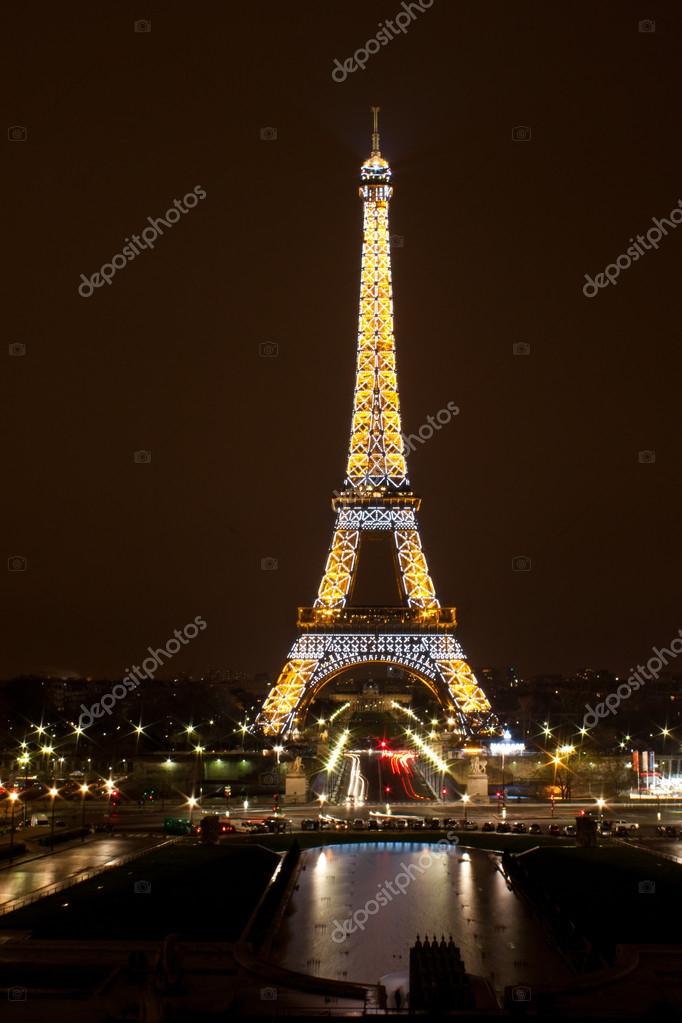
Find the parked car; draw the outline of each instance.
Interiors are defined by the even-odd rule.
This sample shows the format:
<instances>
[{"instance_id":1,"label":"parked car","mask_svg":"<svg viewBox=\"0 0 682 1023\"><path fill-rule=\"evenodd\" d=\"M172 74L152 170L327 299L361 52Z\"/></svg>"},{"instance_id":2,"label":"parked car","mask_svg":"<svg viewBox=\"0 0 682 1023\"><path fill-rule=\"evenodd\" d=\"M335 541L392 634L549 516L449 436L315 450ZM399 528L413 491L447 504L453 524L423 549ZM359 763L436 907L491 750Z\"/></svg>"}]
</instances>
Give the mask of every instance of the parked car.
<instances>
[{"instance_id":1,"label":"parked car","mask_svg":"<svg viewBox=\"0 0 682 1023\"><path fill-rule=\"evenodd\" d=\"M561 835L561 827L557 824L550 824L547 830L547 833L552 836L557 836Z\"/></svg>"},{"instance_id":2,"label":"parked car","mask_svg":"<svg viewBox=\"0 0 682 1023\"><path fill-rule=\"evenodd\" d=\"M425 818L425 827L431 830L437 830L441 829L442 825L440 819L435 817L430 818Z\"/></svg>"},{"instance_id":3,"label":"parked car","mask_svg":"<svg viewBox=\"0 0 682 1023\"><path fill-rule=\"evenodd\" d=\"M370 818L367 823L367 831L379 831L379 821L375 818Z\"/></svg>"},{"instance_id":4,"label":"parked car","mask_svg":"<svg viewBox=\"0 0 682 1023\"><path fill-rule=\"evenodd\" d=\"M360 818L354 818L352 826L354 830L364 830L366 827L366 823L364 819Z\"/></svg>"},{"instance_id":5,"label":"parked car","mask_svg":"<svg viewBox=\"0 0 682 1023\"><path fill-rule=\"evenodd\" d=\"M457 819L449 817L444 818L442 823L444 829L457 828L459 824Z\"/></svg>"},{"instance_id":6,"label":"parked car","mask_svg":"<svg viewBox=\"0 0 682 1023\"><path fill-rule=\"evenodd\" d=\"M409 826L410 830L424 830L424 822L421 818L417 818L409 821Z\"/></svg>"},{"instance_id":7,"label":"parked car","mask_svg":"<svg viewBox=\"0 0 682 1023\"><path fill-rule=\"evenodd\" d=\"M597 827L599 832L606 835L610 834L612 830L610 821L603 821L598 823Z\"/></svg>"},{"instance_id":8,"label":"parked car","mask_svg":"<svg viewBox=\"0 0 682 1023\"><path fill-rule=\"evenodd\" d=\"M395 826L396 830L408 830L408 821L405 819L396 819Z\"/></svg>"},{"instance_id":9,"label":"parked car","mask_svg":"<svg viewBox=\"0 0 682 1023\"><path fill-rule=\"evenodd\" d=\"M496 827L495 822L491 821L487 821L483 823L481 831L486 832L494 832Z\"/></svg>"},{"instance_id":10,"label":"parked car","mask_svg":"<svg viewBox=\"0 0 682 1023\"><path fill-rule=\"evenodd\" d=\"M635 822L630 822L623 820L615 820L611 822L611 828L615 830L622 827L630 831L637 831L639 828L639 824Z\"/></svg>"},{"instance_id":11,"label":"parked car","mask_svg":"<svg viewBox=\"0 0 682 1023\"><path fill-rule=\"evenodd\" d=\"M469 831L476 831L479 827L475 821L468 819L460 821L461 830Z\"/></svg>"},{"instance_id":12,"label":"parked car","mask_svg":"<svg viewBox=\"0 0 682 1023\"><path fill-rule=\"evenodd\" d=\"M519 834L523 834L527 833L528 829L525 823L520 821L513 822L512 829L512 833Z\"/></svg>"},{"instance_id":13,"label":"parked car","mask_svg":"<svg viewBox=\"0 0 682 1023\"><path fill-rule=\"evenodd\" d=\"M496 830L497 833L510 833L512 829L510 824L506 821L501 821L497 823Z\"/></svg>"},{"instance_id":14,"label":"parked car","mask_svg":"<svg viewBox=\"0 0 682 1023\"><path fill-rule=\"evenodd\" d=\"M301 821L301 830L308 831L315 831L319 830L320 826L319 820L315 819L308 818Z\"/></svg>"},{"instance_id":15,"label":"parked car","mask_svg":"<svg viewBox=\"0 0 682 1023\"><path fill-rule=\"evenodd\" d=\"M540 825L536 823L529 824L528 832L531 834L542 834L542 829Z\"/></svg>"},{"instance_id":16,"label":"parked car","mask_svg":"<svg viewBox=\"0 0 682 1023\"><path fill-rule=\"evenodd\" d=\"M234 825L230 820L222 817L219 821L219 834L232 834L236 833L236 829Z\"/></svg>"},{"instance_id":17,"label":"parked car","mask_svg":"<svg viewBox=\"0 0 682 1023\"><path fill-rule=\"evenodd\" d=\"M576 837L576 825L569 825L564 826L563 832L565 836L570 837Z\"/></svg>"}]
</instances>

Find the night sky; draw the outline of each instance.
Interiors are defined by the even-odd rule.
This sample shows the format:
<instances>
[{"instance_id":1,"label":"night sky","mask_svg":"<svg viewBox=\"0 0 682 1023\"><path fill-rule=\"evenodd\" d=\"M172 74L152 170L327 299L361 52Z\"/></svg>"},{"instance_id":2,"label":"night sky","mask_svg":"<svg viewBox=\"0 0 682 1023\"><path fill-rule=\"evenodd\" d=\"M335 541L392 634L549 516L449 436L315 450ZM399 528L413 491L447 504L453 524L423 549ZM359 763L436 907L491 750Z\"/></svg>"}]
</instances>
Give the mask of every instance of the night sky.
<instances>
[{"instance_id":1,"label":"night sky","mask_svg":"<svg viewBox=\"0 0 682 1023\"><path fill-rule=\"evenodd\" d=\"M334 523L329 494L343 483L354 375L361 236L358 167L370 152L370 104L381 104L381 149L393 168L392 231L405 239L393 254L398 366L404 429L412 433L451 401L461 413L408 459L411 482L422 497L421 532L440 601L458 606L460 640L473 664L514 664L524 673L606 667L621 671L670 641L681 626L679 511L682 227L673 229L589 300L580 289L682 200L679 111L682 11L670 3L435 2L342 83L330 74L403 9L398 0L297 2L5 5L4 124L27 129L27 141L3 141L6 253L4 280L4 555L26 557L27 571L4 573L0 676L37 671L117 675L200 614L209 627L172 661L175 671L277 671L294 636L296 607L314 600ZM76 290L135 235L198 186L206 196L89 298ZM531 571L511 571L516 556L531 558ZM134 32L134 19L148 17L152 32ZM530 141L512 138L517 126L531 127ZM637 30L643 18L655 19L655 33ZM137 450L151 450L150 464L133 461ZM275 127L277 140L260 140L262 127ZM262 344L278 346L276 358L261 356ZM656 452L654 464L637 460L641 450ZM513 355L517 341L530 345L530 355ZM10 345L26 345L25 356L9 356ZM262 558L277 558L276 570L262 570Z\"/></svg>"}]
</instances>

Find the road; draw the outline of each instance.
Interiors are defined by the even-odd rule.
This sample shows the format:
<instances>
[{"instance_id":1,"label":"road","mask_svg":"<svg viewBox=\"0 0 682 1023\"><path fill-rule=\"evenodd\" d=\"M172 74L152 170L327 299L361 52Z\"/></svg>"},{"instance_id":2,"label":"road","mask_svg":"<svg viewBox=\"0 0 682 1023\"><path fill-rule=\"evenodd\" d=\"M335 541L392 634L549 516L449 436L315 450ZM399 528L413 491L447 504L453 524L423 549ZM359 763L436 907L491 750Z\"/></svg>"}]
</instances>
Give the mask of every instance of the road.
<instances>
[{"instance_id":1,"label":"road","mask_svg":"<svg viewBox=\"0 0 682 1023\"><path fill-rule=\"evenodd\" d=\"M0 869L0 907L13 900L36 894L47 886L67 880L85 871L102 867L111 861L134 852L142 852L155 847L165 840L161 835L147 835L136 837L95 837L81 844L14 863L11 867Z\"/></svg>"}]
</instances>

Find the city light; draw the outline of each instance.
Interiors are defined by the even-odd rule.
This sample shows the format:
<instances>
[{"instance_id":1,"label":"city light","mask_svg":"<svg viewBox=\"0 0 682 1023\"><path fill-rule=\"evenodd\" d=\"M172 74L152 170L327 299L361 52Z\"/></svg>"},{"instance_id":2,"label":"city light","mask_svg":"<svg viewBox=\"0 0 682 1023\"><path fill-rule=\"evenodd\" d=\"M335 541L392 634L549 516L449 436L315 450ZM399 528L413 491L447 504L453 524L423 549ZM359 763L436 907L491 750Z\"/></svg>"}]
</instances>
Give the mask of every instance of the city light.
<instances>
[{"instance_id":1,"label":"city light","mask_svg":"<svg viewBox=\"0 0 682 1023\"><path fill-rule=\"evenodd\" d=\"M448 768L447 764L442 759L417 733L407 728L406 733L425 756L440 772L447 772Z\"/></svg>"},{"instance_id":2,"label":"city light","mask_svg":"<svg viewBox=\"0 0 682 1023\"><path fill-rule=\"evenodd\" d=\"M54 786L52 786L49 790L49 795L54 799L57 795L58 797L59 792L58 788Z\"/></svg>"},{"instance_id":3,"label":"city light","mask_svg":"<svg viewBox=\"0 0 682 1023\"><path fill-rule=\"evenodd\" d=\"M348 743L350 732L344 729L332 750L325 766L325 770L329 773L334 770L340 757L344 747Z\"/></svg>"}]
</instances>

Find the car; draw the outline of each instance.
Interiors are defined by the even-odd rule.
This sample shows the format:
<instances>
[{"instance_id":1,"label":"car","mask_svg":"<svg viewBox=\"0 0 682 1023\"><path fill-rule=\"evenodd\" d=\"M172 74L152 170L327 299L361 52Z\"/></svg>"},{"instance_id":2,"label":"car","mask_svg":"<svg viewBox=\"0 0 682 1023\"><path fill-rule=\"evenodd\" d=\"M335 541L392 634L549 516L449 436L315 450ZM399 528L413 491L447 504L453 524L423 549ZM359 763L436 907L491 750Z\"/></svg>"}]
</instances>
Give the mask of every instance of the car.
<instances>
[{"instance_id":1,"label":"car","mask_svg":"<svg viewBox=\"0 0 682 1023\"><path fill-rule=\"evenodd\" d=\"M444 829L454 828L458 827L458 823L457 819L450 817L445 817L442 823Z\"/></svg>"},{"instance_id":2,"label":"car","mask_svg":"<svg viewBox=\"0 0 682 1023\"><path fill-rule=\"evenodd\" d=\"M285 833L287 828L287 822L285 818L276 816L272 816L267 818L265 822L267 829L270 833Z\"/></svg>"},{"instance_id":3,"label":"car","mask_svg":"<svg viewBox=\"0 0 682 1023\"><path fill-rule=\"evenodd\" d=\"M639 829L639 824L635 822L631 822L623 820L613 820L611 824L612 829L616 829L620 827L623 827L631 831L635 831Z\"/></svg>"},{"instance_id":4,"label":"car","mask_svg":"<svg viewBox=\"0 0 682 1023\"><path fill-rule=\"evenodd\" d=\"M391 818L384 818L381 822L381 830L391 830L395 829L395 820Z\"/></svg>"},{"instance_id":5,"label":"car","mask_svg":"<svg viewBox=\"0 0 682 1023\"><path fill-rule=\"evenodd\" d=\"M233 823L226 819L221 819L219 822L219 830L220 834L232 834L236 833L236 829Z\"/></svg>"},{"instance_id":6,"label":"car","mask_svg":"<svg viewBox=\"0 0 682 1023\"><path fill-rule=\"evenodd\" d=\"M497 823L496 830L497 833L510 833L512 829L510 823L505 821L501 821Z\"/></svg>"},{"instance_id":7,"label":"car","mask_svg":"<svg viewBox=\"0 0 682 1023\"><path fill-rule=\"evenodd\" d=\"M467 819L460 822L461 829L468 831L475 831L479 828L476 822L472 820Z\"/></svg>"},{"instance_id":8,"label":"car","mask_svg":"<svg viewBox=\"0 0 682 1023\"><path fill-rule=\"evenodd\" d=\"M665 828L666 837L670 838L675 839L679 838L679 830L675 827L671 825L667 825Z\"/></svg>"},{"instance_id":9,"label":"car","mask_svg":"<svg viewBox=\"0 0 682 1023\"><path fill-rule=\"evenodd\" d=\"M523 834L527 833L528 829L525 823L520 821L515 821L512 826L512 833L519 834Z\"/></svg>"},{"instance_id":10,"label":"car","mask_svg":"<svg viewBox=\"0 0 682 1023\"><path fill-rule=\"evenodd\" d=\"M494 832L496 827L495 822L491 821L487 821L483 823L481 831L486 832Z\"/></svg>"},{"instance_id":11,"label":"car","mask_svg":"<svg viewBox=\"0 0 682 1023\"><path fill-rule=\"evenodd\" d=\"M612 829L610 821L600 821L597 826L600 833L606 835L610 834Z\"/></svg>"},{"instance_id":12,"label":"car","mask_svg":"<svg viewBox=\"0 0 682 1023\"><path fill-rule=\"evenodd\" d=\"M379 822L374 818L369 818L367 825L367 831L379 831Z\"/></svg>"},{"instance_id":13,"label":"car","mask_svg":"<svg viewBox=\"0 0 682 1023\"><path fill-rule=\"evenodd\" d=\"M30 819L30 827L43 827L45 828L49 827L49 820L48 815L44 813L38 814L33 814Z\"/></svg>"},{"instance_id":14,"label":"car","mask_svg":"<svg viewBox=\"0 0 682 1023\"><path fill-rule=\"evenodd\" d=\"M315 831L319 830L320 826L320 821L316 819L303 819L301 822L301 829L305 831Z\"/></svg>"},{"instance_id":15,"label":"car","mask_svg":"<svg viewBox=\"0 0 682 1023\"><path fill-rule=\"evenodd\" d=\"M440 819L436 817L430 818L425 818L425 827L431 830L437 830L441 829L442 825Z\"/></svg>"},{"instance_id":16,"label":"car","mask_svg":"<svg viewBox=\"0 0 682 1023\"><path fill-rule=\"evenodd\" d=\"M568 837L576 837L576 826L570 824L565 826L563 830L563 834Z\"/></svg>"},{"instance_id":17,"label":"car","mask_svg":"<svg viewBox=\"0 0 682 1023\"><path fill-rule=\"evenodd\" d=\"M334 822L334 829L338 831L348 831L350 826L348 820L338 820Z\"/></svg>"},{"instance_id":18,"label":"car","mask_svg":"<svg viewBox=\"0 0 682 1023\"><path fill-rule=\"evenodd\" d=\"M166 834L181 835L190 835L198 833L198 826L192 823L189 819L167 817L164 821L164 831Z\"/></svg>"},{"instance_id":19,"label":"car","mask_svg":"<svg viewBox=\"0 0 682 1023\"><path fill-rule=\"evenodd\" d=\"M617 837L629 837L630 832L627 826L623 825L617 825L611 829L613 833Z\"/></svg>"},{"instance_id":20,"label":"car","mask_svg":"<svg viewBox=\"0 0 682 1023\"><path fill-rule=\"evenodd\" d=\"M410 830L424 830L424 820L417 818L409 821L409 826Z\"/></svg>"},{"instance_id":21,"label":"car","mask_svg":"<svg viewBox=\"0 0 682 1023\"><path fill-rule=\"evenodd\" d=\"M366 826L365 820L361 818L357 818L353 820L353 829L358 830L364 830Z\"/></svg>"},{"instance_id":22,"label":"car","mask_svg":"<svg viewBox=\"0 0 682 1023\"><path fill-rule=\"evenodd\" d=\"M547 833L552 836L557 836L561 835L561 829L559 825L555 824L550 824L547 830Z\"/></svg>"},{"instance_id":23,"label":"car","mask_svg":"<svg viewBox=\"0 0 682 1023\"><path fill-rule=\"evenodd\" d=\"M396 819L395 826L396 830L408 830L408 821L405 819Z\"/></svg>"},{"instance_id":24,"label":"car","mask_svg":"<svg viewBox=\"0 0 682 1023\"><path fill-rule=\"evenodd\" d=\"M541 826L537 823L531 823L528 828L528 832L531 834L541 834L542 830Z\"/></svg>"}]
</instances>

